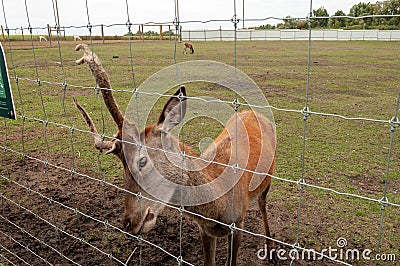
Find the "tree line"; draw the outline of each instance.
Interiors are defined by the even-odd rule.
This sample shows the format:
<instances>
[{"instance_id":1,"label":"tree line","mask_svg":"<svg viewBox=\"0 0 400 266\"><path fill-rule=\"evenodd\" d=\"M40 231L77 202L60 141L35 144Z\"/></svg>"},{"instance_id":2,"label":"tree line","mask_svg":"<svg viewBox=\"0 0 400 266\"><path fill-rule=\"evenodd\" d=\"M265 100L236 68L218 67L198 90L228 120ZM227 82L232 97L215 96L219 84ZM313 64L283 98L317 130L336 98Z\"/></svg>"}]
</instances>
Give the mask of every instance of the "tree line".
<instances>
[{"instance_id":1,"label":"tree line","mask_svg":"<svg viewBox=\"0 0 400 266\"><path fill-rule=\"evenodd\" d=\"M400 17L392 16L393 15L400 15L400 0L390 0L386 1L379 1L375 3L367 3L361 2L352 6L351 10L347 14L340 10L337 11L333 14L331 16L323 6L312 11L312 17L316 18L310 20L312 28L337 29L369 29L392 30L396 30L400 29ZM291 16L287 16L282 23L275 25L266 24L255 28L256 29L307 29L309 26L309 22L305 20L292 18ZM356 18L358 19L345 18L342 16L360 17L365 16L369 16L371 15L387 15L393 17L390 17ZM332 17L330 18L317 18L319 17Z\"/></svg>"}]
</instances>

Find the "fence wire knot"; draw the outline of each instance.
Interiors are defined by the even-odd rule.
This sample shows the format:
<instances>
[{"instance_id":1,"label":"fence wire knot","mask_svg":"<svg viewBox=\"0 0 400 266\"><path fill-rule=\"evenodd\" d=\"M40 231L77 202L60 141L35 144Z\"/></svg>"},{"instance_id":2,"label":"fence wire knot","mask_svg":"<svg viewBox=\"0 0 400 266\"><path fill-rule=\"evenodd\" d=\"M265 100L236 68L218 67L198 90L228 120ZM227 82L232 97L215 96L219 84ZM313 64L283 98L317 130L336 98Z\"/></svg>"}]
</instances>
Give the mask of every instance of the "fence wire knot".
<instances>
[{"instance_id":1,"label":"fence wire knot","mask_svg":"<svg viewBox=\"0 0 400 266\"><path fill-rule=\"evenodd\" d=\"M142 199L143 196L142 195L140 191L137 193L136 192L136 196L138 200Z\"/></svg>"},{"instance_id":2,"label":"fence wire knot","mask_svg":"<svg viewBox=\"0 0 400 266\"><path fill-rule=\"evenodd\" d=\"M301 112L303 115L303 120L307 120L308 116L310 116L311 112L310 114L310 110L308 106L304 107L301 111Z\"/></svg>"},{"instance_id":3,"label":"fence wire knot","mask_svg":"<svg viewBox=\"0 0 400 266\"><path fill-rule=\"evenodd\" d=\"M240 21L240 19L238 19L236 14L231 18L231 21L234 25L236 29L237 25Z\"/></svg>"},{"instance_id":4,"label":"fence wire knot","mask_svg":"<svg viewBox=\"0 0 400 266\"><path fill-rule=\"evenodd\" d=\"M393 131L397 128L396 127L400 126L400 121L398 117L396 116L394 116L394 118L393 116L389 122L391 126L391 130Z\"/></svg>"},{"instance_id":5,"label":"fence wire knot","mask_svg":"<svg viewBox=\"0 0 400 266\"><path fill-rule=\"evenodd\" d=\"M93 26L89 23L88 22L87 27L90 33L92 32L92 30Z\"/></svg>"},{"instance_id":6,"label":"fence wire knot","mask_svg":"<svg viewBox=\"0 0 400 266\"><path fill-rule=\"evenodd\" d=\"M173 26L174 24L177 31L179 28L180 22L178 18L176 17L173 22Z\"/></svg>"},{"instance_id":7,"label":"fence wire knot","mask_svg":"<svg viewBox=\"0 0 400 266\"><path fill-rule=\"evenodd\" d=\"M183 260L182 256L178 256L176 259L178 263L178 265L181 265L183 261Z\"/></svg>"},{"instance_id":8,"label":"fence wire knot","mask_svg":"<svg viewBox=\"0 0 400 266\"><path fill-rule=\"evenodd\" d=\"M183 214L185 211L185 210L184 206L181 205L179 209L180 216L183 216Z\"/></svg>"},{"instance_id":9,"label":"fence wire knot","mask_svg":"<svg viewBox=\"0 0 400 266\"><path fill-rule=\"evenodd\" d=\"M232 103L232 104L234 107L235 112L237 112L239 109L241 105L241 103L237 97Z\"/></svg>"},{"instance_id":10,"label":"fence wire knot","mask_svg":"<svg viewBox=\"0 0 400 266\"><path fill-rule=\"evenodd\" d=\"M379 200L379 202L381 205L381 210L384 211L387 205L388 207L390 203L389 202L387 196L385 196Z\"/></svg>"},{"instance_id":11,"label":"fence wire knot","mask_svg":"<svg viewBox=\"0 0 400 266\"><path fill-rule=\"evenodd\" d=\"M184 150L180 153L181 155L182 161L183 163L186 157L186 152Z\"/></svg>"},{"instance_id":12,"label":"fence wire knot","mask_svg":"<svg viewBox=\"0 0 400 266\"><path fill-rule=\"evenodd\" d=\"M101 134L100 135L101 141L104 142L105 138L105 134L103 133Z\"/></svg>"},{"instance_id":13,"label":"fence wire knot","mask_svg":"<svg viewBox=\"0 0 400 266\"><path fill-rule=\"evenodd\" d=\"M132 22L131 24L130 20L128 20L125 25L127 26L128 30L128 32L131 32Z\"/></svg>"},{"instance_id":14,"label":"fence wire knot","mask_svg":"<svg viewBox=\"0 0 400 266\"><path fill-rule=\"evenodd\" d=\"M232 169L234 170L234 174L237 174L239 169L239 167L238 163L236 163L232 165Z\"/></svg>"},{"instance_id":15,"label":"fence wire knot","mask_svg":"<svg viewBox=\"0 0 400 266\"><path fill-rule=\"evenodd\" d=\"M181 90L177 97L181 102L186 98L183 93Z\"/></svg>"},{"instance_id":16,"label":"fence wire knot","mask_svg":"<svg viewBox=\"0 0 400 266\"><path fill-rule=\"evenodd\" d=\"M297 183L299 187L299 191L302 191L304 189L304 185L306 185L306 183L304 179L305 178L301 178Z\"/></svg>"},{"instance_id":17,"label":"fence wire knot","mask_svg":"<svg viewBox=\"0 0 400 266\"><path fill-rule=\"evenodd\" d=\"M133 92L135 99L137 99L139 95L138 88L134 88Z\"/></svg>"},{"instance_id":18,"label":"fence wire knot","mask_svg":"<svg viewBox=\"0 0 400 266\"><path fill-rule=\"evenodd\" d=\"M234 222L229 225L230 233L233 234L236 229L236 226Z\"/></svg>"}]
</instances>

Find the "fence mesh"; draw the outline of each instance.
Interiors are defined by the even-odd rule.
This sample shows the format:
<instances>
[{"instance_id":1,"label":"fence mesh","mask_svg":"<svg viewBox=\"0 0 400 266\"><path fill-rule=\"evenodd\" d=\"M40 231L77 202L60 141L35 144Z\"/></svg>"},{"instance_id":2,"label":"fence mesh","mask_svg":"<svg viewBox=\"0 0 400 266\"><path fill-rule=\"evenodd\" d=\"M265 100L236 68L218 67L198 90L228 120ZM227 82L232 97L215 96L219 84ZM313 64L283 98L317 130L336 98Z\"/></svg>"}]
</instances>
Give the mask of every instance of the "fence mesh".
<instances>
[{"instance_id":1,"label":"fence mesh","mask_svg":"<svg viewBox=\"0 0 400 266\"><path fill-rule=\"evenodd\" d=\"M273 110L277 119L278 137L288 132L279 131L281 123L285 129L296 128L300 143L277 148L279 153L296 157L295 165L278 166L277 174L271 176L279 189L272 192L278 200L270 199L275 204L286 197L287 203L274 211L273 205L268 209L272 214L272 230L280 228L288 235L279 234L269 238L254 225L242 228L236 225L233 212L231 225L185 209L185 205L175 206L127 190L124 186L119 165L113 159L93 150L88 141L95 134L87 130L71 103L71 96L85 97L87 110L93 114L96 124L101 126L98 135L102 141L115 139L113 128L100 94L102 90L109 90L115 93L123 109L128 103L121 99L134 97L136 105L135 123L142 128L146 122L140 114L143 98L159 98L163 101L174 96L170 93L145 92L138 90L138 86L146 77L139 71L145 59L136 48L137 42L129 36L121 43L99 43L92 31L104 25L92 25L89 15L97 10L86 1L87 25L63 26L64 33L69 29L86 29L89 45L96 54L111 56L106 50L116 45L125 49L119 55L104 60L111 65L108 69L116 84L111 89L94 86L89 79L79 77L80 73L75 71L70 51L74 45L66 42L59 24L57 2L53 0L51 7L57 34L49 45L40 43L34 32L48 28L32 25L29 2L25 1L26 20L28 39L21 42L15 40L11 33L22 28L8 28L7 19L12 12L2 4L6 35L4 42L17 106L18 121L3 120L2 137L0 146L3 151L0 178L1 196L0 233L1 237L0 260L4 265L85 265L89 264L110 265L198 265L202 258L200 238L193 233L198 231L196 225L186 214L228 227L232 235L238 231L244 233L246 256L253 254L253 258L242 258L243 263L263 263L257 253L267 240L272 240L280 247L306 253L314 253L324 263L351 265L360 263L356 259L348 260L342 256L333 256L322 249L328 244L338 248L335 231L345 232L348 226L357 236L347 238L357 243L349 248L372 248L375 254L399 252L398 245L399 212L400 202L397 195L399 182L398 156L394 151L398 141L395 132L400 123L398 117L400 92L397 88L398 74L394 70L387 93L394 102L381 104L385 110L372 117L364 117L363 107L358 117L341 114L315 104L312 83L313 70L320 66L313 61L313 36L312 21L321 17L305 17L309 23L305 59L301 62L305 87L304 98L286 91L288 100L301 108L289 108L282 99L271 105L255 105L241 102L238 94L212 99L201 96L186 96L188 100L203 102L207 104L236 105L233 114L241 108L266 109ZM121 229L124 193L165 206L167 213L160 217L159 225L151 233L134 235ZM358 138L369 141L373 151L379 151L379 158L386 158L361 167L354 166L361 155L355 155L351 162L341 162L341 154L328 154L335 162L320 161L327 168L315 174L312 164L318 164L319 152L338 152L325 148L333 142L315 134L316 127L328 127L338 125L338 138L345 138L344 143L353 142L345 149L352 149L349 154L357 152ZM180 32L180 26L199 21L180 21L179 0L174 0L175 10L173 22L175 29L173 44L155 43L147 44L152 48L164 45L170 50L167 64L178 64L181 59L179 33L184 40L186 32ZM237 4L234 0L232 22L232 43L223 44L230 49L229 58L235 68L242 65L251 71L241 54L243 49L252 49L252 44L239 44ZM136 24L131 22L130 7L126 1L126 22L105 26L110 29L123 26L129 33ZM235 182L237 171L246 171L260 175L270 174L239 168L238 163L231 165L200 159L206 162L233 169ZM362 189L348 188L340 184L346 178L363 183ZM182 121L181 143L188 145L186 136L190 130ZM320 226L313 223L307 216L316 217L323 216ZM338 180L317 176L324 173L329 177L345 172ZM345 214L348 224L335 223L341 214ZM357 221L365 234L359 232L350 224ZM315 243L320 233L331 239L323 239L321 244ZM259 219L260 214L251 210L249 219ZM196 158L188 154L181 153L182 161ZM222 262L226 255L219 250L217 262ZM180 71L177 66L175 80L180 85ZM112 60L122 60L125 65L120 73L121 62L116 61L114 70ZM382 136L387 136L385 147L380 148ZM296 265L296 257L291 257L286 263ZM161 55L148 66L153 70ZM375 62L365 62L366 71ZM261 51L268 54L267 42ZM327 98L317 100L323 106ZM375 173L384 165L383 173ZM380 67L388 57L377 63ZM205 24L220 20L201 21ZM369 91L357 91L361 96ZM357 134L372 134L368 138ZM235 207L233 191L231 205ZM364 181L358 177L371 176ZM171 24L171 22L160 22L154 24ZM366 17L349 17L345 18L361 19ZM235 245L231 236L229 245ZM310 14L314 7L310 1ZM345 207L336 209L339 204Z\"/></svg>"}]
</instances>

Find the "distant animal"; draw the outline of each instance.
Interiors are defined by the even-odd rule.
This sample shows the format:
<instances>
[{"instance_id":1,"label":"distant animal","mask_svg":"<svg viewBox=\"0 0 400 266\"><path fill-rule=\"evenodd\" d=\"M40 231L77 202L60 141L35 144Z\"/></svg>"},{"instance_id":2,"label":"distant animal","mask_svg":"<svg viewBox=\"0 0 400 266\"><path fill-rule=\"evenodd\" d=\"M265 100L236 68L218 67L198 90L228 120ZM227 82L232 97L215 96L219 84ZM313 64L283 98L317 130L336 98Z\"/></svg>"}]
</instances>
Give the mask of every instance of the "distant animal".
<instances>
[{"instance_id":1,"label":"distant animal","mask_svg":"<svg viewBox=\"0 0 400 266\"><path fill-rule=\"evenodd\" d=\"M189 42L185 42L184 45L183 53L186 53L187 55L187 49L190 49L190 53L192 54L194 53L194 49L192 44Z\"/></svg>"},{"instance_id":2,"label":"distant animal","mask_svg":"<svg viewBox=\"0 0 400 266\"><path fill-rule=\"evenodd\" d=\"M82 41L81 37L77 35L74 36L74 41Z\"/></svg>"},{"instance_id":3,"label":"distant animal","mask_svg":"<svg viewBox=\"0 0 400 266\"><path fill-rule=\"evenodd\" d=\"M44 41L47 42L47 39L43 36L39 36L39 40L40 42Z\"/></svg>"}]
</instances>

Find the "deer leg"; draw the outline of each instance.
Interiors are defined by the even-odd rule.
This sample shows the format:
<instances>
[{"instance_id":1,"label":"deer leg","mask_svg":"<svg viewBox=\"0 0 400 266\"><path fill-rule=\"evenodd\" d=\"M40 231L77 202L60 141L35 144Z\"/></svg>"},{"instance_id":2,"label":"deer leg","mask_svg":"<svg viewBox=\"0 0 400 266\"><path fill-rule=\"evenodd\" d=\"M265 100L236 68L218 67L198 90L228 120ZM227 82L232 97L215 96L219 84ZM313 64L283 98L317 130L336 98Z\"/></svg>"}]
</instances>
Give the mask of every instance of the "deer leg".
<instances>
[{"instance_id":1,"label":"deer leg","mask_svg":"<svg viewBox=\"0 0 400 266\"><path fill-rule=\"evenodd\" d=\"M203 247L204 259L204 266L215 266L216 245L216 237L208 235L204 230L200 228L201 234L202 243Z\"/></svg>"},{"instance_id":2,"label":"deer leg","mask_svg":"<svg viewBox=\"0 0 400 266\"><path fill-rule=\"evenodd\" d=\"M229 234L228 239L228 258L225 265L228 266L236 266L237 264L238 250L241 242L242 236L242 231L236 230L233 233ZM236 226L240 228L242 228L243 222L239 222Z\"/></svg>"},{"instance_id":3,"label":"deer leg","mask_svg":"<svg viewBox=\"0 0 400 266\"><path fill-rule=\"evenodd\" d=\"M267 196L270 186L269 184L259 196L258 199L258 203L260 211L261 211L264 224L265 228L265 233L267 237L271 238L268 221L267 214L266 196ZM267 239L267 244L268 251L268 255L275 246L274 241ZM269 255L268 258L271 262L275 264L277 263L277 259L275 256L271 258ZM276 255L275 253L272 254Z\"/></svg>"}]
</instances>

